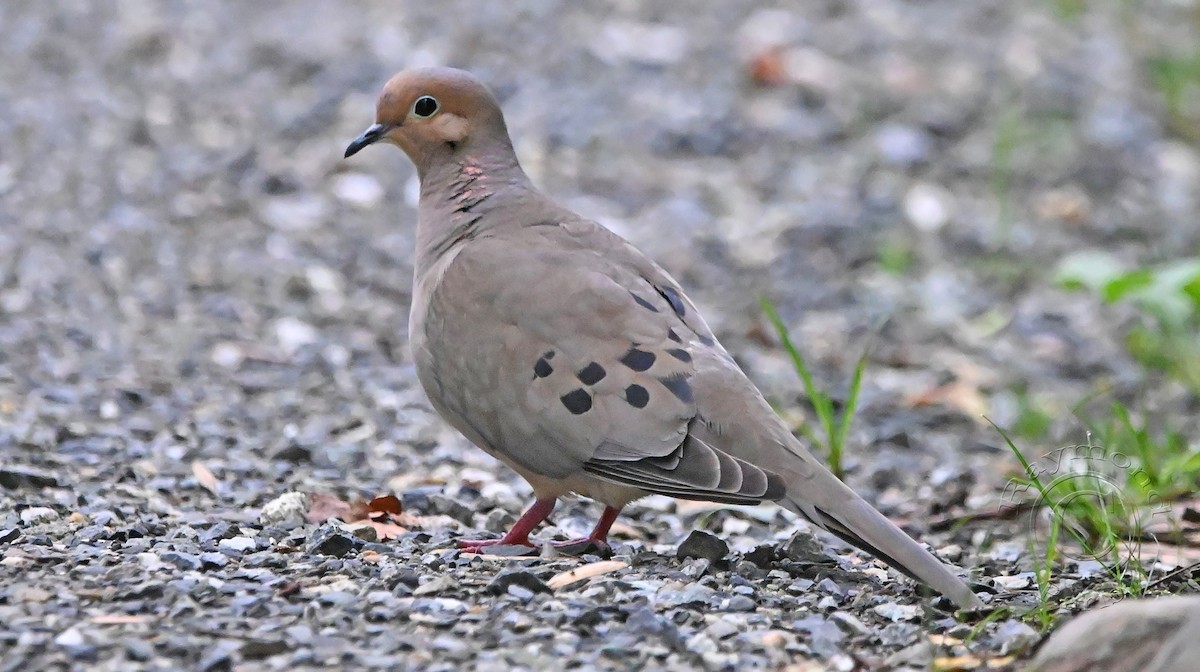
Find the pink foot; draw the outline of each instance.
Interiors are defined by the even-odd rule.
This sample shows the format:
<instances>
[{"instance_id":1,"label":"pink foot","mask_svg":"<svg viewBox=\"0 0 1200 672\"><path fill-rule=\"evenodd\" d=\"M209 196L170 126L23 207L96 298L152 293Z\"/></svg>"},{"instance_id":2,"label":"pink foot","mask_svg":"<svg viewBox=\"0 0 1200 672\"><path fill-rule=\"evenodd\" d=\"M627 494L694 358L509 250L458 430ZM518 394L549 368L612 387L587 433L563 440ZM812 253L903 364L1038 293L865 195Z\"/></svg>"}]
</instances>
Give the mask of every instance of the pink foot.
<instances>
[{"instance_id":1,"label":"pink foot","mask_svg":"<svg viewBox=\"0 0 1200 672\"><path fill-rule=\"evenodd\" d=\"M536 548L529 538L530 532L549 516L555 505L555 500L536 500L502 539L462 540L457 544L460 549L470 552L478 552L490 546L521 546ZM613 507L606 507L596 526L589 536L573 540L550 542L553 546L573 555L592 553L603 555L611 555L611 549L607 542L607 535L620 510Z\"/></svg>"}]
</instances>

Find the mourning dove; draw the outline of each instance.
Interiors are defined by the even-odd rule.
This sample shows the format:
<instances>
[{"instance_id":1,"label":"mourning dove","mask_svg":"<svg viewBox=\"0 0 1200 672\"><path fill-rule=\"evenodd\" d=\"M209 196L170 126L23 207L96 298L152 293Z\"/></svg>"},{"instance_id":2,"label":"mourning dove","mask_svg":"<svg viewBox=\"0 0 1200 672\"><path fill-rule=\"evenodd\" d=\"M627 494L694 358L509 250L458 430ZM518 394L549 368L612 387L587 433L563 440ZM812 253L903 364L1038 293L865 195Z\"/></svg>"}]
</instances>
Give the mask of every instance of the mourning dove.
<instances>
[{"instance_id":1,"label":"mourning dove","mask_svg":"<svg viewBox=\"0 0 1200 672\"><path fill-rule=\"evenodd\" d=\"M386 84L377 103L376 122L346 147L346 158L379 141L400 146L415 164L420 182L410 340L419 380L438 414L480 448L515 470L531 484L537 500L502 539L462 543L473 551L493 543L529 545L529 533L549 515L559 497L575 492L607 506L589 538L602 543L621 508L649 493L734 504L776 502L941 592L962 607L976 607L981 602L953 572L832 475L790 432L711 331L675 279L617 234L560 206L536 189L519 165L498 102L485 86L465 71L427 67L399 73Z\"/></svg>"}]
</instances>

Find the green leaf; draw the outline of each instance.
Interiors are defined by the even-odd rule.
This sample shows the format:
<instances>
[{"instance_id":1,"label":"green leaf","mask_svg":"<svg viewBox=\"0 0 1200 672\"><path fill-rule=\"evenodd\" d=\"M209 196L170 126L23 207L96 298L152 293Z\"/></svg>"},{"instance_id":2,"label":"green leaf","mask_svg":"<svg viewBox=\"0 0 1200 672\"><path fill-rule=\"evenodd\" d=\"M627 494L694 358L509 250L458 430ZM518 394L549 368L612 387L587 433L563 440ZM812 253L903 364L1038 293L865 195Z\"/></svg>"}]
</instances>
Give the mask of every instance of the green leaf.
<instances>
[{"instance_id":1,"label":"green leaf","mask_svg":"<svg viewBox=\"0 0 1200 672\"><path fill-rule=\"evenodd\" d=\"M1076 252L1061 259L1056 272L1056 282L1069 289L1088 289L1099 292L1103 287L1126 274L1123 264L1112 255L1106 252L1094 250Z\"/></svg>"},{"instance_id":2,"label":"green leaf","mask_svg":"<svg viewBox=\"0 0 1200 672\"><path fill-rule=\"evenodd\" d=\"M1101 289L1101 296L1105 302L1113 303L1127 295L1145 287L1151 286L1155 281L1154 273L1149 269L1138 269L1115 278L1104 284Z\"/></svg>"},{"instance_id":3,"label":"green leaf","mask_svg":"<svg viewBox=\"0 0 1200 672\"><path fill-rule=\"evenodd\" d=\"M1190 281L1184 284L1181 289L1185 296L1189 297L1192 302L1194 311L1200 312L1200 275L1198 275Z\"/></svg>"}]
</instances>

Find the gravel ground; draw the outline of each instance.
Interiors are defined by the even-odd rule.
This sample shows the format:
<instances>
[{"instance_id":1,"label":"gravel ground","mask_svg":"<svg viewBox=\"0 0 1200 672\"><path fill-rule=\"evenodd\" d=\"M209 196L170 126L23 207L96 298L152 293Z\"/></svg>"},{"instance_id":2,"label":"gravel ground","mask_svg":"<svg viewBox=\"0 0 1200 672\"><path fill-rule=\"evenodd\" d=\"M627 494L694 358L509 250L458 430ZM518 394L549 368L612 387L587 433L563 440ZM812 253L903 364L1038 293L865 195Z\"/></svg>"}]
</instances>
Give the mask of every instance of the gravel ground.
<instances>
[{"instance_id":1,"label":"gravel ground","mask_svg":"<svg viewBox=\"0 0 1200 672\"><path fill-rule=\"evenodd\" d=\"M805 15L759 3L509 3L290 2L285 5L150 1L58 3L12 0L0 4L0 584L0 670L447 669L920 669L990 657L1007 666L1040 638L1019 619L995 619L978 632L905 580L771 507L722 508L651 498L632 506L615 531L614 557L476 557L453 550L456 537L503 530L526 505L528 486L439 423L417 386L405 344L416 178L400 151L372 150L343 163L342 148L371 121L375 92L395 69L432 62L470 68L497 89L528 172L553 195L629 237L681 279L730 350L790 418L801 418L799 384L761 318L758 295L772 297L826 384L840 390L870 331L879 328L848 459L848 480L873 503L972 573L994 604L1025 606L1036 600L1022 524L989 520L955 528L937 521L1001 506L1015 463L979 414L1012 424L1024 390L1057 414L1041 454L1084 439L1068 410L1102 381L1178 420L1197 416L1178 386L1145 377L1124 353L1119 334L1131 315L1053 288L1051 268L1068 253L1101 247L1131 261L1156 261L1200 245L1200 151L1172 131L1144 65L1150 57L1195 48L1196 2L1103 3L1065 19L1048 2L808 2ZM369 498L392 491L404 502L403 533L381 540L373 526L305 522L305 492ZM1079 595L1078 609L1108 599L1095 565L1077 562L1055 580L1055 591ZM597 505L566 501L540 538L585 534ZM580 566L600 574L577 582L558 576Z\"/></svg>"}]
</instances>

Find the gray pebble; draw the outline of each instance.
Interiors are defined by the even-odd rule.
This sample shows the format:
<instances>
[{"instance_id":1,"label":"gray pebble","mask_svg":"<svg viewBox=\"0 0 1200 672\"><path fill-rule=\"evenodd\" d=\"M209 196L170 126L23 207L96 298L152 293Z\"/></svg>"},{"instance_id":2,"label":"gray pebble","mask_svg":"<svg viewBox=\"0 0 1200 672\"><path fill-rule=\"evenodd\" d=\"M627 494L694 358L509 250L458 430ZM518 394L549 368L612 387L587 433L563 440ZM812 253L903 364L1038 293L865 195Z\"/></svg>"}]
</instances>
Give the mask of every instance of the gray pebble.
<instances>
[{"instance_id":1,"label":"gray pebble","mask_svg":"<svg viewBox=\"0 0 1200 672\"><path fill-rule=\"evenodd\" d=\"M693 530L689 535L677 548L676 557L680 559L698 558L706 560L711 564L715 564L721 561L729 552L729 547L725 541L709 533L699 530Z\"/></svg>"}]
</instances>

